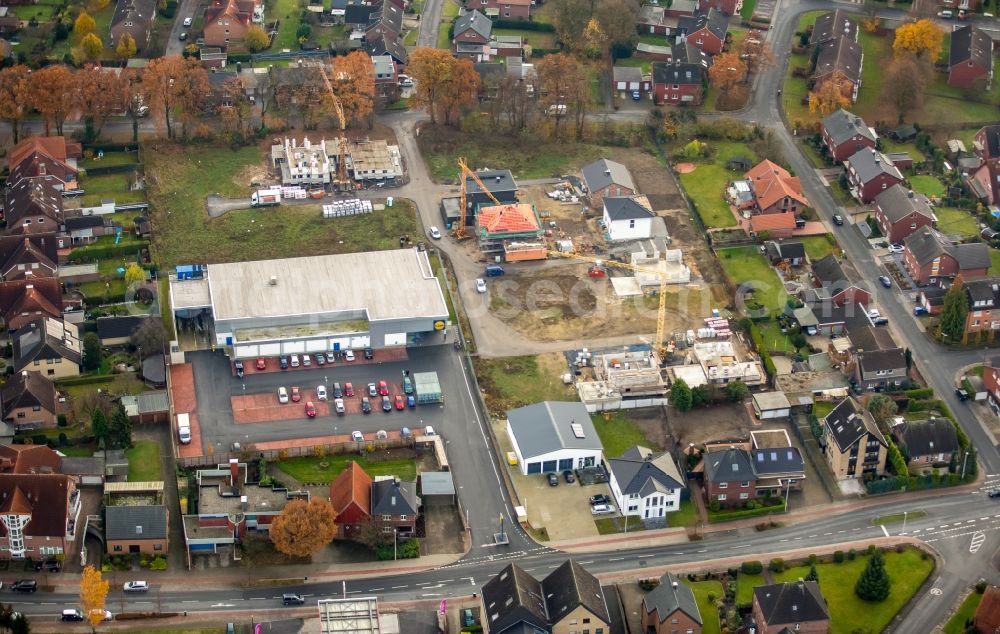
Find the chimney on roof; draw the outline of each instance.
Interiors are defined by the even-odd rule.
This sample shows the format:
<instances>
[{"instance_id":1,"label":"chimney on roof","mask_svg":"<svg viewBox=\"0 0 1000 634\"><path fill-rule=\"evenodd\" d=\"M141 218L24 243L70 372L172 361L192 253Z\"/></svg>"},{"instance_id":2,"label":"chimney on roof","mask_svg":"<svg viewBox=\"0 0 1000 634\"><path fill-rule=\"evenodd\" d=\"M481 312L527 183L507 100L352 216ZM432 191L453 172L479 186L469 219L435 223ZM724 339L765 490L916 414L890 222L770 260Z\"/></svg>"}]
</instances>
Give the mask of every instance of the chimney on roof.
<instances>
[{"instance_id":1,"label":"chimney on roof","mask_svg":"<svg viewBox=\"0 0 1000 634\"><path fill-rule=\"evenodd\" d=\"M248 508L248 498L245 494L239 498L241 499L240 500L241 510L245 512Z\"/></svg>"},{"instance_id":2,"label":"chimney on roof","mask_svg":"<svg viewBox=\"0 0 1000 634\"><path fill-rule=\"evenodd\" d=\"M610 176L611 174L611 173L610 169L605 169L605 172L604 172L606 176Z\"/></svg>"},{"instance_id":3,"label":"chimney on roof","mask_svg":"<svg viewBox=\"0 0 1000 634\"><path fill-rule=\"evenodd\" d=\"M239 466L237 458L232 458L229 460L229 464L231 479L231 485L236 488L239 484Z\"/></svg>"}]
</instances>

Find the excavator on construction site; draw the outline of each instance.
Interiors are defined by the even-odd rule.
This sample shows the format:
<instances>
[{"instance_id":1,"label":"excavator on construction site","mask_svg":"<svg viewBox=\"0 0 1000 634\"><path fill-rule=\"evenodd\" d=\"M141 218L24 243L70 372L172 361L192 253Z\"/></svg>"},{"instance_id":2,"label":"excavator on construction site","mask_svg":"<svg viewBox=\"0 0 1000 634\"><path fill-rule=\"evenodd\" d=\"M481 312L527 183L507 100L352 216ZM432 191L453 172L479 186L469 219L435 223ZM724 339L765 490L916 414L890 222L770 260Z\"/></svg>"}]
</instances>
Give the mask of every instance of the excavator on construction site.
<instances>
[{"instance_id":1,"label":"excavator on construction site","mask_svg":"<svg viewBox=\"0 0 1000 634\"><path fill-rule=\"evenodd\" d=\"M475 172L469 168L464 158L458 158L458 164L460 171L460 201L459 218L457 223L452 232L454 238L460 241L470 236L466 236L467 204L467 182L470 177L487 197L497 205L503 204L497 199L483 183Z\"/></svg>"},{"instance_id":2,"label":"excavator on construction site","mask_svg":"<svg viewBox=\"0 0 1000 634\"><path fill-rule=\"evenodd\" d=\"M659 305L657 315L657 331L652 346L661 359L673 351L673 344L666 339L666 314L667 278L664 273L655 269L612 260L606 260L578 254L571 252L565 252L554 250L549 250L550 255L592 263L588 270L588 276L594 278L601 278L606 277L607 273L606 267L610 266L625 269L633 272L646 274L658 277L660 281L658 292Z\"/></svg>"}]
</instances>

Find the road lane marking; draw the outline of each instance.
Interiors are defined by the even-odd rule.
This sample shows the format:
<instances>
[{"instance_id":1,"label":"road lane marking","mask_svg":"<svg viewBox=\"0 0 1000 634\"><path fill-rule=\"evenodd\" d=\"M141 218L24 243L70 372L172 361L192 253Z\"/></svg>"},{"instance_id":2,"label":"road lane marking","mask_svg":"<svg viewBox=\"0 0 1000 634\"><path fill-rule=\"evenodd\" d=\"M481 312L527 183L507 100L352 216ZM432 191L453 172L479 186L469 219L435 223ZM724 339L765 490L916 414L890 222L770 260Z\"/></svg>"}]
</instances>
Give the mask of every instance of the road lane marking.
<instances>
[{"instance_id":1,"label":"road lane marking","mask_svg":"<svg viewBox=\"0 0 1000 634\"><path fill-rule=\"evenodd\" d=\"M827 532L822 535L827 536L834 534L831 532Z\"/></svg>"},{"instance_id":2,"label":"road lane marking","mask_svg":"<svg viewBox=\"0 0 1000 634\"><path fill-rule=\"evenodd\" d=\"M182 600L182 603L196 603L199 601L197 600Z\"/></svg>"},{"instance_id":3,"label":"road lane marking","mask_svg":"<svg viewBox=\"0 0 1000 634\"><path fill-rule=\"evenodd\" d=\"M985 521L991 518L987 517L989 516L985 517L983 517L979 518L979 521Z\"/></svg>"},{"instance_id":4,"label":"road lane marking","mask_svg":"<svg viewBox=\"0 0 1000 634\"><path fill-rule=\"evenodd\" d=\"M889 537L890 535L886 528L884 524L880 525L879 525L881 529L886 537Z\"/></svg>"},{"instance_id":5,"label":"road lane marking","mask_svg":"<svg viewBox=\"0 0 1000 634\"><path fill-rule=\"evenodd\" d=\"M610 558L607 560L612 561L620 561L624 559L624 557L620 557L618 558Z\"/></svg>"},{"instance_id":6,"label":"road lane marking","mask_svg":"<svg viewBox=\"0 0 1000 634\"><path fill-rule=\"evenodd\" d=\"M380 587L381 588L373 588L369 591L375 592L376 591L382 591L385 589Z\"/></svg>"},{"instance_id":7,"label":"road lane marking","mask_svg":"<svg viewBox=\"0 0 1000 634\"><path fill-rule=\"evenodd\" d=\"M438 597L442 595L439 593L430 593L428 594L423 594L420 596L425 597Z\"/></svg>"},{"instance_id":8,"label":"road lane marking","mask_svg":"<svg viewBox=\"0 0 1000 634\"><path fill-rule=\"evenodd\" d=\"M653 554L647 554L645 555L639 555L638 558L648 558L656 556Z\"/></svg>"},{"instance_id":9,"label":"road lane marking","mask_svg":"<svg viewBox=\"0 0 1000 634\"><path fill-rule=\"evenodd\" d=\"M585 565L594 563L593 559L589 561L584 561L578 562L581 564Z\"/></svg>"},{"instance_id":10,"label":"road lane marking","mask_svg":"<svg viewBox=\"0 0 1000 634\"><path fill-rule=\"evenodd\" d=\"M390 588L392 589L401 589L409 587L405 585L401 585L403 586L394 586Z\"/></svg>"},{"instance_id":11,"label":"road lane marking","mask_svg":"<svg viewBox=\"0 0 1000 634\"><path fill-rule=\"evenodd\" d=\"M973 523L977 520L974 519L970 519L966 521L966 524Z\"/></svg>"},{"instance_id":12,"label":"road lane marking","mask_svg":"<svg viewBox=\"0 0 1000 634\"><path fill-rule=\"evenodd\" d=\"M845 530L841 530L837 531L837 534L840 534L846 532Z\"/></svg>"},{"instance_id":13,"label":"road lane marking","mask_svg":"<svg viewBox=\"0 0 1000 634\"><path fill-rule=\"evenodd\" d=\"M986 536L984 532L976 532L972 537L970 543L969 552L974 554L978 551L986 540Z\"/></svg>"}]
</instances>

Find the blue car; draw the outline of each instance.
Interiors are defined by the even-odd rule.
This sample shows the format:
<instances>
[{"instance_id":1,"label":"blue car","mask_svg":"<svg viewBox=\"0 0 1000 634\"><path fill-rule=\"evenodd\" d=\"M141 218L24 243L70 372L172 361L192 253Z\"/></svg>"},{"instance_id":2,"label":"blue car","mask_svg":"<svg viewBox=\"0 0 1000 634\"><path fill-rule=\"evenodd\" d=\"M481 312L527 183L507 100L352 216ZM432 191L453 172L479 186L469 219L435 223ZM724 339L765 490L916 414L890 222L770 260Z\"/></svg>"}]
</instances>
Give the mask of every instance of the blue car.
<instances>
[{"instance_id":1,"label":"blue car","mask_svg":"<svg viewBox=\"0 0 1000 634\"><path fill-rule=\"evenodd\" d=\"M641 100L641 94L639 90L633 90L631 94L632 95L632 99L637 102Z\"/></svg>"},{"instance_id":2,"label":"blue car","mask_svg":"<svg viewBox=\"0 0 1000 634\"><path fill-rule=\"evenodd\" d=\"M416 406L415 396L411 394L406 397L407 402L407 406L410 408L415 408Z\"/></svg>"}]
</instances>

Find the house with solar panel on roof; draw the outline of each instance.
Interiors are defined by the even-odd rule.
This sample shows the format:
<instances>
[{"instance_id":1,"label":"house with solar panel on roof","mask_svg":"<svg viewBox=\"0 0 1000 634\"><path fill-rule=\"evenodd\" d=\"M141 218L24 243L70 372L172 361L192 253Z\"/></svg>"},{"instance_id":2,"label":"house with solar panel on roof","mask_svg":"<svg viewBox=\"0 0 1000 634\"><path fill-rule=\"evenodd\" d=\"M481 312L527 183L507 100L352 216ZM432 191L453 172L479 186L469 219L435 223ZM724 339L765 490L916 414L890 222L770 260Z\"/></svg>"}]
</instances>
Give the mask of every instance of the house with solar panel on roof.
<instances>
[{"instance_id":1,"label":"house with solar panel on roof","mask_svg":"<svg viewBox=\"0 0 1000 634\"><path fill-rule=\"evenodd\" d=\"M479 247L487 256L502 256L505 261L541 260L547 258L547 247L542 239L543 231L538 214L533 205L524 203L510 203L479 207L476 217L476 235Z\"/></svg>"}]
</instances>

